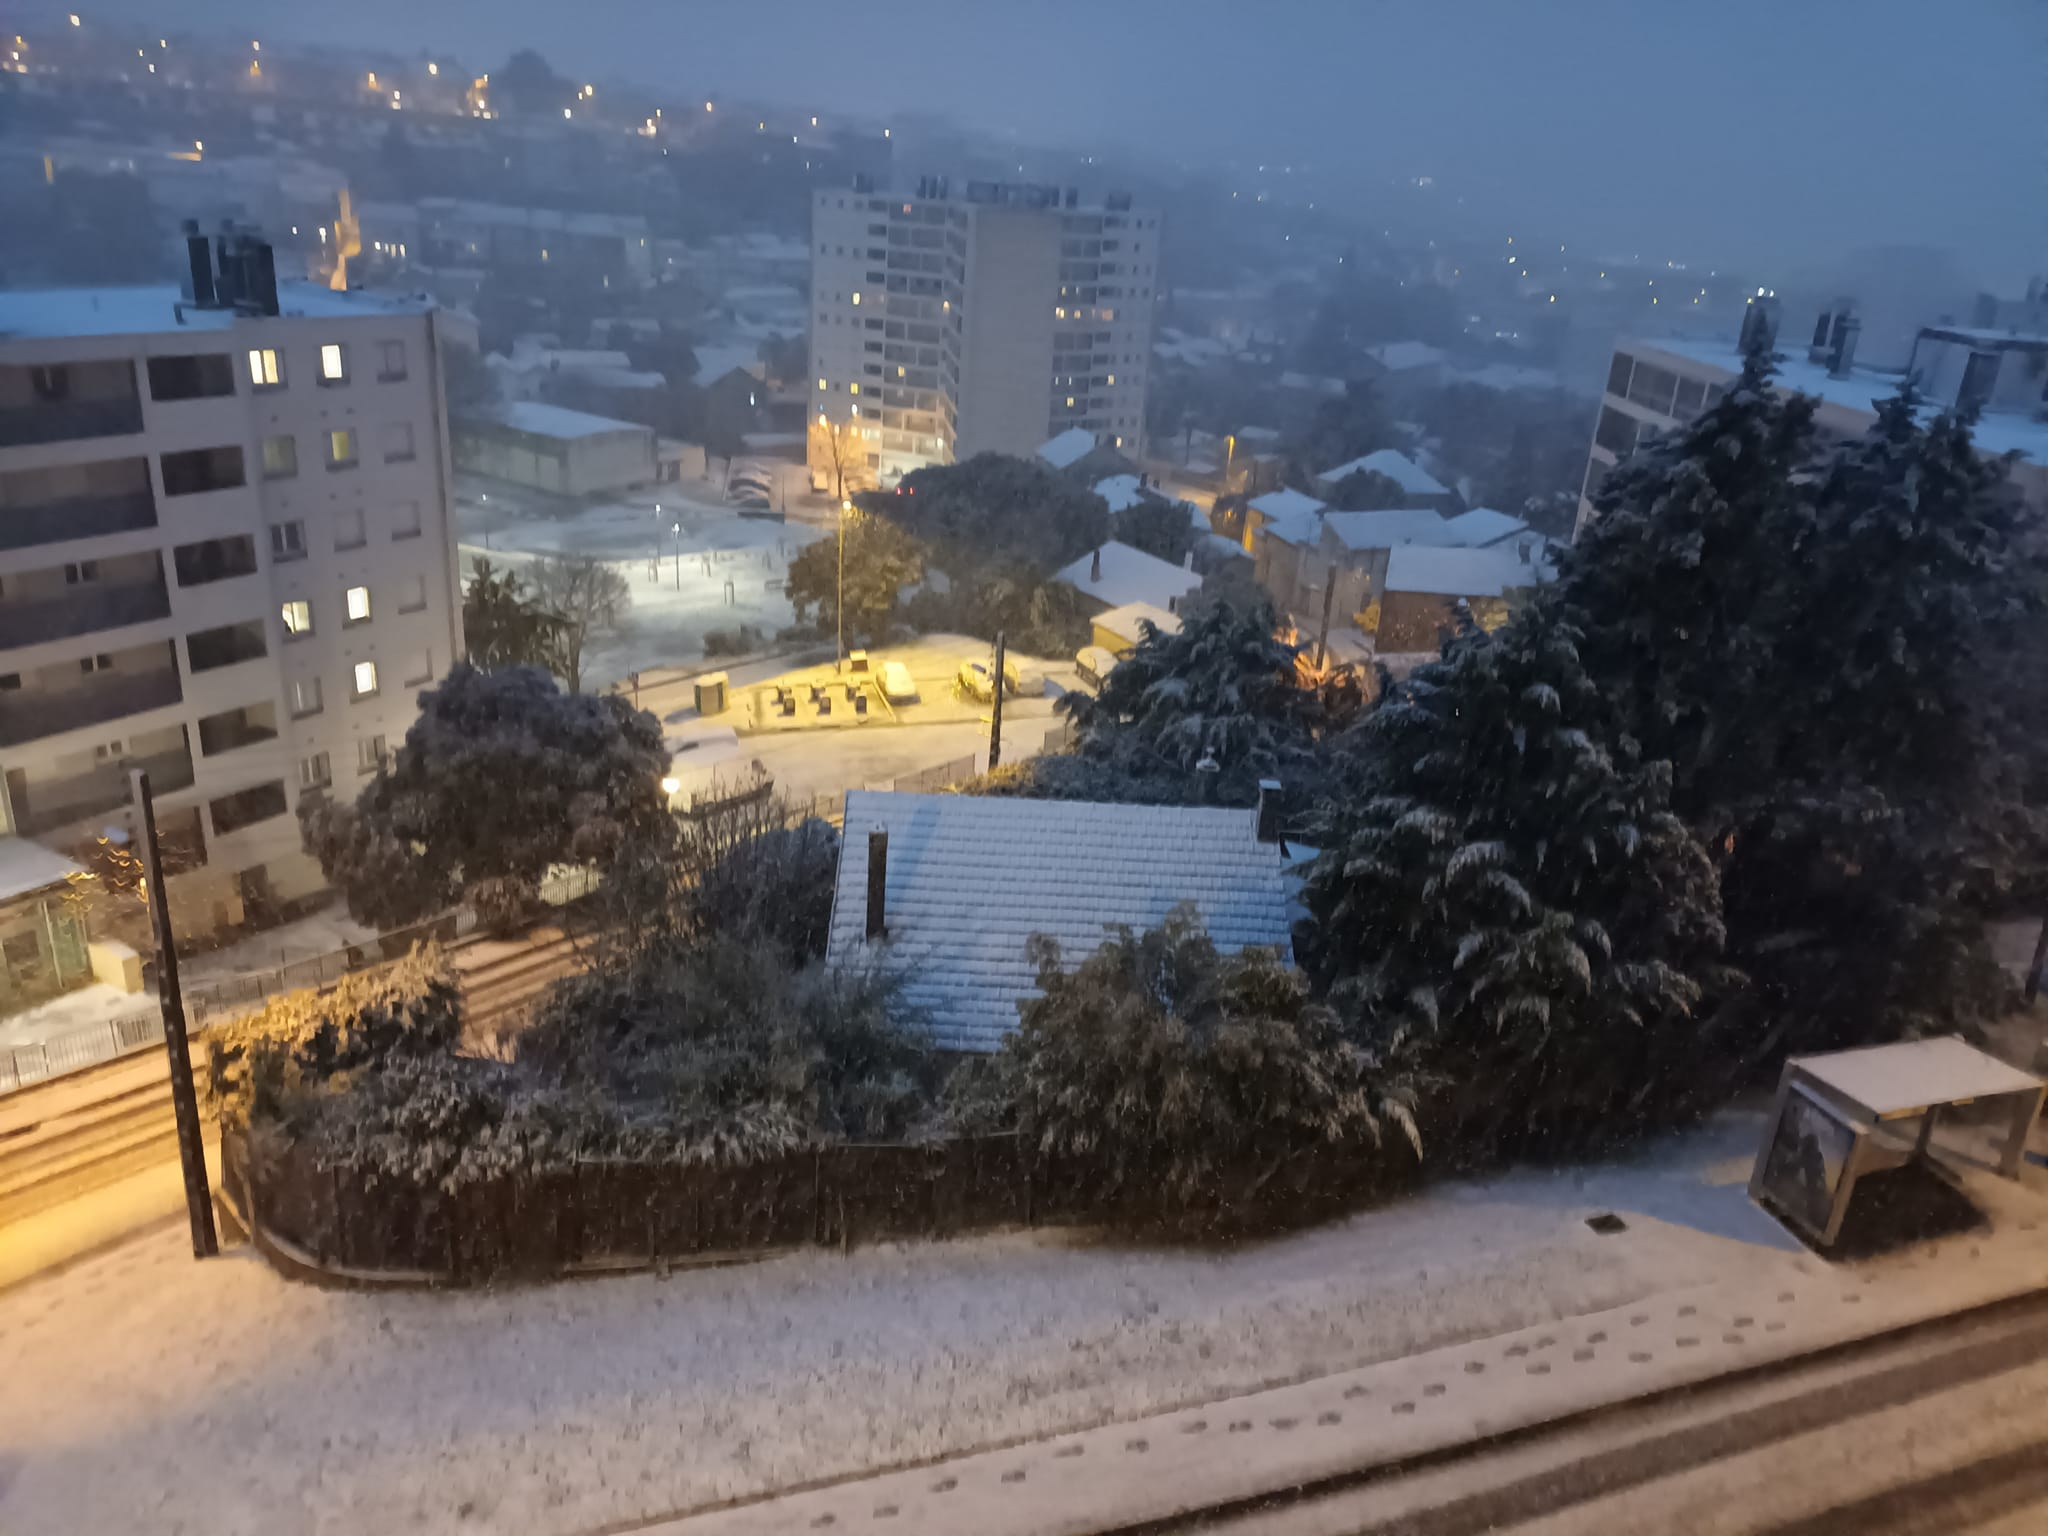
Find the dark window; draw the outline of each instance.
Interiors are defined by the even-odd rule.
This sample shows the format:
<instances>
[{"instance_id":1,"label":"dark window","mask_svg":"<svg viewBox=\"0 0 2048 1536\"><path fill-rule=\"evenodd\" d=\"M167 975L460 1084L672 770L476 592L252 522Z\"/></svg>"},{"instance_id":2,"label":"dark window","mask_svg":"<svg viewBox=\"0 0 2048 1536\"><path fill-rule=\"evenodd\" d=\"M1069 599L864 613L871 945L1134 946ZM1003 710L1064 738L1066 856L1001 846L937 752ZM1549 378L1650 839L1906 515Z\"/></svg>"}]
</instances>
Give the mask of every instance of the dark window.
<instances>
[{"instance_id":1,"label":"dark window","mask_svg":"<svg viewBox=\"0 0 2048 1536\"><path fill-rule=\"evenodd\" d=\"M260 619L192 633L186 639L189 670L194 673L260 658L267 653L264 626Z\"/></svg>"},{"instance_id":2,"label":"dark window","mask_svg":"<svg viewBox=\"0 0 2048 1536\"><path fill-rule=\"evenodd\" d=\"M286 814L288 804L284 783L280 780L249 788L212 801L209 806L217 833L225 834Z\"/></svg>"},{"instance_id":3,"label":"dark window","mask_svg":"<svg viewBox=\"0 0 2048 1536\"><path fill-rule=\"evenodd\" d=\"M242 450L238 445L164 453L161 458L165 496L178 496L214 490L241 487L245 482Z\"/></svg>"},{"instance_id":4,"label":"dark window","mask_svg":"<svg viewBox=\"0 0 2048 1536\"><path fill-rule=\"evenodd\" d=\"M1675 414L1681 421L1687 421L1700 414L1705 404L1706 386L1703 380L1681 379L1678 386L1675 405Z\"/></svg>"},{"instance_id":5,"label":"dark window","mask_svg":"<svg viewBox=\"0 0 2048 1536\"><path fill-rule=\"evenodd\" d=\"M275 704L267 701L203 717L197 723L202 754L210 756L241 747L273 740L277 736Z\"/></svg>"},{"instance_id":6,"label":"dark window","mask_svg":"<svg viewBox=\"0 0 2048 1536\"><path fill-rule=\"evenodd\" d=\"M256 549L253 538L245 534L179 546L174 549L174 564L179 586L193 586L215 581L254 574L257 569Z\"/></svg>"},{"instance_id":7,"label":"dark window","mask_svg":"<svg viewBox=\"0 0 2048 1536\"><path fill-rule=\"evenodd\" d=\"M1670 371L1639 362L1634 369L1630 380L1627 399L1668 417L1673 414L1678 376Z\"/></svg>"},{"instance_id":8,"label":"dark window","mask_svg":"<svg viewBox=\"0 0 2048 1536\"><path fill-rule=\"evenodd\" d=\"M1628 354L1617 352L1611 362L1606 392L1620 398L1626 399L1633 360Z\"/></svg>"},{"instance_id":9,"label":"dark window","mask_svg":"<svg viewBox=\"0 0 2048 1536\"><path fill-rule=\"evenodd\" d=\"M156 401L172 401L234 395L235 379L232 362L228 354L197 354L148 358L147 371L151 396Z\"/></svg>"},{"instance_id":10,"label":"dark window","mask_svg":"<svg viewBox=\"0 0 2048 1536\"><path fill-rule=\"evenodd\" d=\"M1615 454L1618 459L1627 457L1635 447L1638 424L1635 418L1609 407L1603 407L1596 430L1595 443Z\"/></svg>"}]
</instances>

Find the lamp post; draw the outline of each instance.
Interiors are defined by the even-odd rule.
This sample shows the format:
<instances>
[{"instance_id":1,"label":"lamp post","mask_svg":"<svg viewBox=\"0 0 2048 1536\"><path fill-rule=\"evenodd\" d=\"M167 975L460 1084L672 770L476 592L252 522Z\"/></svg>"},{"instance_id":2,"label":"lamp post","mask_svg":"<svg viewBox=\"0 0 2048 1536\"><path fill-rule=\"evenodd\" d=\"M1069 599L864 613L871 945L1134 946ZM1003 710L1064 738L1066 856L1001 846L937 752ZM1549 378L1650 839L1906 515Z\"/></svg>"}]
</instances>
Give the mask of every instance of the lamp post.
<instances>
[{"instance_id":1,"label":"lamp post","mask_svg":"<svg viewBox=\"0 0 2048 1536\"><path fill-rule=\"evenodd\" d=\"M680 592L680 521L673 525L672 530L675 540L674 567L675 589Z\"/></svg>"},{"instance_id":2,"label":"lamp post","mask_svg":"<svg viewBox=\"0 0 2048 1536\"><path fill-rule=\"evenodd\" d=\"M834 671L843 673L846 652L844 629L844 558L846 515L851 509L850 500L842 496L837 524L837 589L836 606L837 628L837 654Z\"/></svg>"}]
</instances>

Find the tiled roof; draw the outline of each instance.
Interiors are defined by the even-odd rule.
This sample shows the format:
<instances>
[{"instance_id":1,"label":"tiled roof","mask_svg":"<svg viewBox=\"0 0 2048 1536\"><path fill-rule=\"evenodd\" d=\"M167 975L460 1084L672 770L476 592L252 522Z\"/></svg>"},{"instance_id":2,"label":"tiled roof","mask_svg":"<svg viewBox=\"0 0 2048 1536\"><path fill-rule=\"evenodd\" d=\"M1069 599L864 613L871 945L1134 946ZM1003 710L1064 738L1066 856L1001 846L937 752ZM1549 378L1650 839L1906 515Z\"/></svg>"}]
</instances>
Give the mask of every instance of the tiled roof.
<instances>
[{"instance_id":1,"label":"tiled roof","mask_svg":"<svg viewBox=\"0 0 2048 1536\"><path fill-rule=\"evenodd\" d=\"M849 969L873 963L904 978L904 999L927 1018L940 1048L982 1052L993 1050L1018 1021L1018 1004L1037 990L1026 943L1035 932L1055 937L1070 970L1100 945L1107 926L1156 927L1179 902L1192 902L1215 944L1227 952L1263 945L1288 953L1291 888L1281 844L1257 842L1254 811L854 791L849 794L828 946L828 963ZM869 835L877 826L887 831L886 941L872 945L865 937Z\"/></svg>"}]
</instances>

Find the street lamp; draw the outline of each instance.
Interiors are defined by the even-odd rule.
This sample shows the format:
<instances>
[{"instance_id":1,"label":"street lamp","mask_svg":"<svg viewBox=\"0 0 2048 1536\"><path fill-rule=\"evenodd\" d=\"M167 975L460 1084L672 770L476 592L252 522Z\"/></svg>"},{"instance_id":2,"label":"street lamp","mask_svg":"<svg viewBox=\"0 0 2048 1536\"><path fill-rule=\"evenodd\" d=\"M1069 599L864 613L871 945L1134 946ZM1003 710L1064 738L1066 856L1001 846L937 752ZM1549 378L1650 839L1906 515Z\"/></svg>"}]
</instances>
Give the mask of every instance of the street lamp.
<instances>
[{"instance_id":1,"label":"street lamp","mask_svg":"<svg viewBox=\"0 0 2048 1536\"><path fill-rule=\"evenodd\" d=\"M843 672L846 652L844 630L844 550L846 515L851 509L851 500L842 496L837 528L837 595L836 604L838 633L835 672Z\"/></svg>"},{"instance_id":2,"label":"street lamp","mask_svg":"<svg viewBox=\"0 0 2048 1536\"><path fill-rule=\"evenodd\" d=\"M680 522L673 523L672 532L675 538L675 564L674 568L675 578L675 589L680 592Z\"/></svg>"}]
</instances>

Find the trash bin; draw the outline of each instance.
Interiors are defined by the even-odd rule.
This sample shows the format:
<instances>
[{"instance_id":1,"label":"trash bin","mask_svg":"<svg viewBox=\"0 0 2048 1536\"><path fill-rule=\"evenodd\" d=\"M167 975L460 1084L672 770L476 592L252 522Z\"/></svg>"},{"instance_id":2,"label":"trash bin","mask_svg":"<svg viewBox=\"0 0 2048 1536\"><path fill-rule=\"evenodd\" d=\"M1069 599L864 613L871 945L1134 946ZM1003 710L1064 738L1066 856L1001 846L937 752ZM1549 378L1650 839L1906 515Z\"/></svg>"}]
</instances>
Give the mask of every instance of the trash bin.
<instances>
[{"instance_id":1,"label":"trash bin","mask_svg":"<svg viewBox=\"0 0 2048 1536\"><path fill-rule=\"evenodd\" d=\"M697 710L701 717L724 713L728 702L728 675L725 670L700 676L695 683L695 694Z\"/></svg>"}]
</instances>

